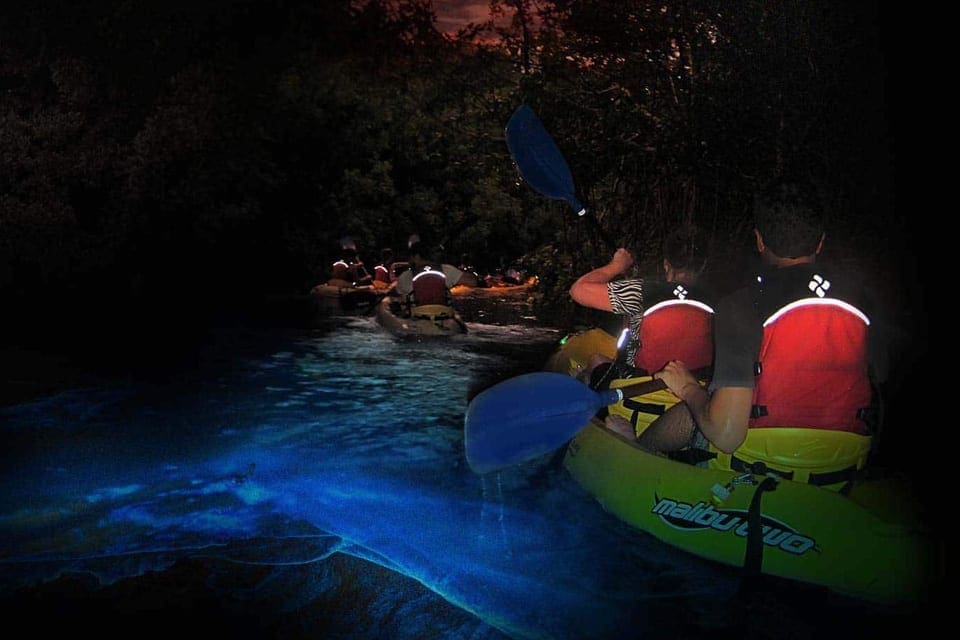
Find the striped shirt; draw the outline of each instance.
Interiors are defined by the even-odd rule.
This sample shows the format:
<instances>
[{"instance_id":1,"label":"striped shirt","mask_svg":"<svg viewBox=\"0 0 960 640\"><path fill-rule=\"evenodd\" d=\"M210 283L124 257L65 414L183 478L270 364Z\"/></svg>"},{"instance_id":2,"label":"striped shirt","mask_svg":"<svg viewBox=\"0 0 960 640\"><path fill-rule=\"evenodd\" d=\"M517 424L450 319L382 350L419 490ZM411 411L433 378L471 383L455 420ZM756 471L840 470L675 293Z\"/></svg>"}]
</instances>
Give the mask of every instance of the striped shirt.
<instances>
[{"instance_id":1,"label":"striped shirt","mask_svg":"<svg viewBox=\"0 0 960 640\"><path fill-rule=\"evenodd\" d=\"M625 279L607 283L608 296L612 311L616 314L627 316L630 335L626 348L627 362L632 364L635 360L639 344L640 327L645 309L644 302L644 279Z\"/></svg>"}]
</instances>

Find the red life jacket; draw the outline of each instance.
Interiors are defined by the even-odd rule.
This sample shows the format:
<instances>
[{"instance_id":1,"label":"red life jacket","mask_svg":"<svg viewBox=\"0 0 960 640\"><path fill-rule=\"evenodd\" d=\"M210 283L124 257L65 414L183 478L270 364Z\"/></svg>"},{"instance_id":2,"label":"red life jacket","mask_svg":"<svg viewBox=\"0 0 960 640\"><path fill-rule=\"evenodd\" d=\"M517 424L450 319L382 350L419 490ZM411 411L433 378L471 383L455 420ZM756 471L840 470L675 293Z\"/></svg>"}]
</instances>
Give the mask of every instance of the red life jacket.
<instances>
[{"instance_id":1,"label":"red life jacket","mask_svg":"<svg viewBox=\"0 0 960 640\"><path fill-rule=\"evenodd\" d=\"M377 281L389 284L391 282L388 268L381 264L377 264L374 269L374 277L375 281Z\"/></svg>"},{"instance_id":2,"label":"red life jacket","mask_svg":"<svg viewBox=\"0 0 960 640\"><path fill-rule=\"evenodd\" d=\"M355 280L354 274L347 262L341 259L333 263L331 271L331 279L337 279L346 280L351 282Z\"/></svg>"},{"instance_id":3,"label":"red life jacket","mask_svg":"<svg viewBox=\"0 0 960 640\"><path fill-rule=\"evenodd\" d=\"M428 265L423 267L421 271L413 276L412 289L413 300L415 305L448 305L448 290L446 284L446 277L442 269L433 268Z\"/></svg>"},{"instance_id":4,"label":"red life jacket","mask_svg":"<svg viewBox=\"0 0 960 640\"><path fill-rule=\"evenodd\" d=\"M859 309L839 299L827 298L804 298L784 305L765 320L759 357L750 428L775 427L801 427L847 431L864 434L869 432L864 419L866 410L871 406L872 390L868 372L868 353L867 344L869 320Z\"/></svg>"},{"instance_id":5,"label":"red life jacket","mask_svg":"<svg viewBox=\"0 0 960 640\"><path fill-rule=\"evenodd\" d=\"M658 303L645 310L640 328L640 348L636 351L634 367L651 374L661 369L670 360L681 360L690 371L707 367L713 363L713 335L712 331L713 309L704 303L695 300L669 299Z\"/></svg>"}]
</instances>

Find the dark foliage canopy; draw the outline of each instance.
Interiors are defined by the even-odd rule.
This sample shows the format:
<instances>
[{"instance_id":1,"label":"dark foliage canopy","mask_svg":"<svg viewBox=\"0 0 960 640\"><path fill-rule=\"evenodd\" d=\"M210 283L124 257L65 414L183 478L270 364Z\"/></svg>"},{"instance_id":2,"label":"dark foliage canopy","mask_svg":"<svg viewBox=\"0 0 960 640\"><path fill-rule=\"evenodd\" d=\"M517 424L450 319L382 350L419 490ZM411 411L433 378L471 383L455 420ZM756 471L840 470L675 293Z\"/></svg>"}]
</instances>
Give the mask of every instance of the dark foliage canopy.
<instances>
[{"instance_id":1,"label":"dark foliage canopy","mask_svg":"<svg viewBox=\"0 0 960 640\"><path fill-rule=\"evenodd\" d=\"M603 230L637 253L642 271L656 272L662 241L671 228L691 221L711 231L716 251L708 267L721 282L733 282L749 264L753 193L774 178L794 172L817 184L829 215L827 256L873 275L887 298L900 301L917 277L915 263L893 252L910 241L911 230L894 205L893 131L885 87L887 68L876 4L794 0L787 2L661 2L492 0L494 22L469 26L456 36L438 33L430 0L214 0L207 2L21 0L4 4L0 17L0 119L0 289L8 306L27 316L68 303L91 314L97 309L140 309L147 314L176 303L200 312L246 297L306 291L324 278L345 234L354 238L365 261L374 262L384 246L402 252L409 234L426 233L442 247L449 262L466 255L479 270L490 271L521 261L544 282L546 310L559 326L579 319L565 292L575 276L607 259L614 251L558 203L537 196L520 181L504 145L503 127L516 106L526 101L539 113L568 159L580 193Z\"/></svg>"}]
</instances>

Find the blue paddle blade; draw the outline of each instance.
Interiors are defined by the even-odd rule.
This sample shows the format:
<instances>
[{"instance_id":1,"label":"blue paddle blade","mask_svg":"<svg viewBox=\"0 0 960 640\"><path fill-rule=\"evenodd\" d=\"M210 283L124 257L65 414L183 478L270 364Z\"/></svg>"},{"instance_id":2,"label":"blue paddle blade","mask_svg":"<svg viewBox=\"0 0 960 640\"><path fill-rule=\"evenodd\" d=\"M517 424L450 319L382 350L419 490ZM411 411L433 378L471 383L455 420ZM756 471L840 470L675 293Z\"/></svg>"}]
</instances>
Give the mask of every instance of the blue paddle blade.
<instances>
[{"instance_id":1,"label":"blue paddle blade","mask_svg":"<svg viewBox=\"0 0 960 640\"><path fill-rule=\"evenodd\" d=\"M540 193L550 198L566 200L577 215L582 216L587 212L576 196L573 179L567 162L535 113L529 106L524 104L517 108L509 120L505 130L506 140L511 156L524 180Z\"/></svg>"},{"instance_id":2,"label":"blue paddle blade","mask_svg":"<svg viewBox=\"0 0 960 640\"><path fill-rule=\"evenodd\" d=\"M469 404L465 417L465 448L467 461L473 471L482 474L531 460L556 449L576 435L601 408L617 401L620 397L617 390L597 392L574 378L555 372L538 372L518 376L499 383L478 394Z\"/></svg>"}]
</instances>

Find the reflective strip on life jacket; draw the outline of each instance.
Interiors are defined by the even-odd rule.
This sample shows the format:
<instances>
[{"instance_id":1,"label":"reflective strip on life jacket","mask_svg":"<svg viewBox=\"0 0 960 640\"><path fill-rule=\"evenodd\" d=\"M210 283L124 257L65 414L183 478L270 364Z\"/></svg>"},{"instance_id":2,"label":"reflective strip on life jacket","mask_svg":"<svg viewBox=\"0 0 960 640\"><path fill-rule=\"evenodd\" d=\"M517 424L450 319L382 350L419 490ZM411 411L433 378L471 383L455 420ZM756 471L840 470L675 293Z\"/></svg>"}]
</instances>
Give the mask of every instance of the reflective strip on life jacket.
<instances>
[{"instance_id":1,"label":"reflective strip on life jacket","mask_svg":"<svg viewBox=\"0 0 960 640\"><path fill-rule=\"evenodd\" d=\"M868 375L867 343L869 320L861 311L841 300L820 298L807 298L787 304L765 320L757 372L753 411L749 424L750 428L796 426L867 434L869 429L861 418L871 404L872 391Z\"/></svg>"},{"instance_id":2,"label":"reflective strip on life jacket","mask_svg":"<svg viewBox=\"0 0 960 640\"><path fill-rule=\"evenodd\" d=\"M375 280L388 283L390 282L389 271L385 266L381 265L376 265L374 269L375 273Z\"/></svg>"},{"instance_id":3,"label":"reflective strip on life jacket","mask_svg":"<svg viewBox=\"0 0 960 640\"><path fill-rule=\"evenodd\" d=\"M683 300L671 299L655 304L645 311L641 325L639 338L640 346L636 354L634 366L638 369L651 374L661 369L669 360L681 360L689 370L707 368L713 363L713 335L712 331L713 309L704 303L694 300Z\"/></svg>"},{"instance_id":4,"label":"reflective strip on life jacket","mask_svg":"<svg viewBox=\"0 0 960 640\"><path fill-rule=\"evenodd\" d=\"M868 317L861 311L854 306L841 300L835 299L811 298L806 298L789 303L782 307L768 318L763 324L765 328L775 322L782 316L796 308L814 305L824 305L843 309L859 317L866 325L870 324Z\"/></svg>"},{"instance_id":5,"label":"reflective strip on life jacket","mask_svg":"<svg viewBox=\"0 0 960 640\"><path fill-rule=\"evenodd\" d=\"M333 263L331 273L331 278L346 280L351 282L355 279L354 275L351 271L349 264L343 260L339 260Z\"/></svg>"},{"instance_id":6,"label":"reflective strip on life jacket","mask_svg":"<svg viewBox=\"0 0 960 640\"><path fill-rule=\"evenodd\" d=\"M443 271L431 269L428 265L419 273L413 277L413 296L416 305L445 305L447 302L447 295L446 278Z\"/></svg>"}]
</instances>

